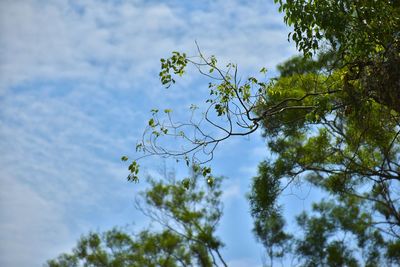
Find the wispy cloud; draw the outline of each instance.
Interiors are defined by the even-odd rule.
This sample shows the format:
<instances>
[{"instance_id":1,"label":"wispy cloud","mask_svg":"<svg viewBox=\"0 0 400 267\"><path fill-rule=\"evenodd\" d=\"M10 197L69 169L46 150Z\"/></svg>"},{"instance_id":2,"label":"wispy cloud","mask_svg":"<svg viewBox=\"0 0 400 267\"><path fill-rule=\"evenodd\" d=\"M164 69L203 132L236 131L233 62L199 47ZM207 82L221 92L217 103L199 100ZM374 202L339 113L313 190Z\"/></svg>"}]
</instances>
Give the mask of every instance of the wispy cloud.
<instances>
[{"instance_id":1,"label":"wispy cloud","mask_svg":"<svg viewBox=\"0 0 400 267\"><path fill-rule=\"evenodd\" d=\"M119 222L125 223L137 217L132 204L134 191L123 179L126 173L118 158L134 149L135 141L143 128L148 111L154 106L165 105L178 110L190 100L194 102L202 98L198 86L193 82L190 90L172 87L169 94L164 94L158 82L159 58L168 56L172 50L182 50L195 54L195 39L206 53L215 54L223 61L231 60L238 63L244 75L265 65L272 67L293 52L286 40L287 29L283 27L275 6L260 0L249 3L237 0L205 1L201 4L178 1L48 1L40 0L22 1L0 0L0 153L1 210L0 215L0 266L40 266L43 261L70 246L80 233L89 229L108 227ZM223 195L229 199L242 192L235 183ZM223 172L223 163L219 169Z\"/></svg>"},{"instance_id":2,"label":"wispy cloud","mask_svg":"<svg viewBox=\"0 0 400 267\"><path fill-rule=\"evenodd\" d=\"M15 178L9 176L5 177L3 172L1 184L3 188L0 193L1 220L0 221L0 239L2 240L0 248L0 262L2 266L27 266L27 263L35 261L34 257L41 259L48 257L49 253L57 253L60 246L60 240L68 244L73 240L68 236L69 232L68 226L65 223L64 219L66 215L57 203L53 203L44 199L30 187L19 182Z\"/></svg>"},{"instance_id":3,"label":"wispy cloud","mask_svg":"<svg viewBox=\"0 0 400 267\"><path fill-rule=\"evenodd\" d=\"M149 78L149 73L154 74L158 65L158 59L173 50L194 50L194 40L198 41L206 52L217 54L219 57L235 61L244 67L255 67L260 64L272 67L294 50L287 45L286 31L282 30L281 16L276 14L276 7L263 1L254 1L250 6L236 1L214 1L202 9L189 9L179 6L172 7L162 3L145 4L145 1L124 2L100 1L89 0L73 6L69 1L1 1L1 11L1 61L2 91L18 83L35 79L81 79L86 81L101 82L112 87L132 87L132 82Z\"/></svg>"},{"instance_id":4,"label":"wispy cloud","mask_svg":"<svg viewBox=\"0 0 400 267\"><path fill-rule=\"evenodd\" d=\"M246 266L261 267L262 265L261 263L260 265L260 260L248 258L249 259L243 259L233 260L228 262L228 266L233 267L241 267Z\"/></svg>"}]
</instances>

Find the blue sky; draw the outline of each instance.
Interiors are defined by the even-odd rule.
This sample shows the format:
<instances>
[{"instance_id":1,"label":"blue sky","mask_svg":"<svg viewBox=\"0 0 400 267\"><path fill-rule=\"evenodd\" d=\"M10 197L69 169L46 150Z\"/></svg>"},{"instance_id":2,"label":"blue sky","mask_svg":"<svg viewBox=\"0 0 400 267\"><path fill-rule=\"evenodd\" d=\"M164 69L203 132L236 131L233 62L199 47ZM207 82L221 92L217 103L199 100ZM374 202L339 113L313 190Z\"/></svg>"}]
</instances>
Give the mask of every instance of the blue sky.
<instances>
[{"instance_id":1,"label":"blue sky","mask_svg":"<svg viewBox=\"0 0 400 267\"><path fill-rule=\"evenodd\" d=\"M121 155L134 155L134 147L146 124L152 108L173 108L178 117L192 103L200 103L206 96L205 80L195 73L189 73L175 86L167 90L162 87L158 79L159 59L176 50L195 55L196 39L205 54L214 54L223 62L231 61L238 64L243 78L265 66L273 71L274 66L295 53L294 45L287 42L288 30L272 1L209 0L185 1L99 1L2 0L0 4L0 177L0 266L41 266L46 260L71 249L80 235L92 230L105 230L117 225L133 224L137 231L147 223L133 205L135 194L145 185L126 183L127 168L120 160ZM245 197L251 177L255 175L257 163L269 154L258 132L250 137L230 140L218 147L212 166L216 174L227 176L224 189L225 215L221 223L220 234L227 245L223 252L231 266L256 266L261 264L262 248L256 244L251 232L251 222ZM153 159L141 162L145 173L155 173L163 164L162 159ZM178 174L186 174L183 168L167 161L168 167L176 170Z\"/></svg>"}]
</instances>

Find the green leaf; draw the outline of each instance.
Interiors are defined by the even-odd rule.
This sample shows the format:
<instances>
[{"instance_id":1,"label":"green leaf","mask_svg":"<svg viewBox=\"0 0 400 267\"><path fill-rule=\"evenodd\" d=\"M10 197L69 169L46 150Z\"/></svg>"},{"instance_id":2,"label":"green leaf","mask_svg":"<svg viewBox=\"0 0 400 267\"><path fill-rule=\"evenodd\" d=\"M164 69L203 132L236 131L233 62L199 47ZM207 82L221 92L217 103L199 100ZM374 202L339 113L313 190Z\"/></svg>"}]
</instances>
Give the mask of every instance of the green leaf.
<instances>
[{"instance_id":1,"label":"green leaf","mask_svg":"<svg viewBox=\"0 0 400 267\"><path fill-rule=\"evenodd\" d=\"M266 74L267 72L267 70L264 66L260 71L260 73Z\"/></svg>"},{"instance_id":2,"label":"green leaf","mask_svg":"<svg viewBox=\"0 0 400 267\"><path fill-rule=\"evenodd\" d=\"M209 174L211 173L211 168L209 167L203 167L202 170L202 175L205 177Z\"/></svg>"},{"instance_id":3,"label":"green leaf","mask_svg":"<svg viewBox=\"0 0 400 267\"><path fill-rule=\"evenodd\" d=\"M212 176L208 176L206 180L207 184L209 187L213 187L214 185L214 178Z\"/></svg>"},{"instance_id":4,"label":"green leaf","mask_svg":"<svg viewBox=\"0 0 400 267\"><path fill-rule=\"evenodd\" d=\"M154 119L152 118L151 118L148 123L149 126L153 128L156 126L155 123Z\"/></svg>"},{"instance_id":5,"label":"green leaf","mask_svg":"<svg viewBox=\"0 0 400 267\"><path fill-rule=\"evenodd\" d=\"M138 143L137 145L136 143L136 152L138 152L142 150L143 146L143 144L142 143Z\"/></svg>"},{"instance_id":6,"label":"green leaf","mask_svg":"<svg viewBox=\"0 0 400 267\"><path fill-rule=\"evenodd\" d=\"M190 188L190 179L186 178L184 179L183 179L181 183L183 187L187 190Z\"/></svg>"}]
</instances>

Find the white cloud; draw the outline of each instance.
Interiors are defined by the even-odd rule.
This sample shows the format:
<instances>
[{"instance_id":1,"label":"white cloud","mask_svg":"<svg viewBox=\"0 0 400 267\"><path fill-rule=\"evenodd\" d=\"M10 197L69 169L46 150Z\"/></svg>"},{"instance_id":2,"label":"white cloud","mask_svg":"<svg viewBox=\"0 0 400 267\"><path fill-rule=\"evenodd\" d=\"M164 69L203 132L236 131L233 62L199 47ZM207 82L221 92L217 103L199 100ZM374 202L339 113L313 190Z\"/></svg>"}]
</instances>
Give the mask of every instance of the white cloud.
<instances>
[{"instance_id":1,"label":"white cloud","mask_svg":"<svg viewBox=\"0 0 400 267\"><path fill-rule=\"evenodd\" d=\"M85 101L87 111L80 106L79 96L73 93L73 97L48 95L37 87L37 91L14 94L12 99L7 98L1 102L0 121L0 148L2 155L0 162L1 192L5 194L2 198L0 215L2 243L8 245L0 248L4 261L11 263L3 266L39 266L47 259L56 255L66 248L65 242L71 246L70 237L76 239L80 233L96 228L114 224L112 216L118 221L128 214L133 212L133 192L123 179L126 174L123 164L117 162L124 149L129 149L129 143L133 148L133 141L123 135L136 133L130 129L120 130L125 121L116 115L112 107L100 116L94 116L89 113L99 105L100 111L107 106L99 99L93 102ZM68 226L73 232L68 236L59 231ZM128 112L129 121L137 119L135 112ZM107 117L114 119L112 128L108 129ZM34 221L19 219L25 216L31 217ZM25 257L18 257L18 252L23 250ZM12 222L13 226L12 232L6 227ZM53 236L53 232L60 232L60 236ZM16 234L22 238L14 238ZM41 246L34 246L39 242ZM15 249L15 253L8 252Z\"/></svg>"},{"instance_id":2,"label":"white cloud","mask_svg":"<svg viewBox=\"0 0 400 267\"><path fill-rule=\"evenodd\" d=\"M231 267L243 267L248 266L257 267L261 267L262 265L260 262L260 260L251 259L247 258L242 258L244 259L239 259L233 260L228 262L227 265Z\"/></svg>"},{"instance_id":3,"label":"white cloud","mask_svg":"<svg viewBox=\"0 0 400 267\"><path fill-rule=\"evenodd\" d=\"M133 2L113 5L109 2L87 1L80 7L84 12L79 12L66 2L22 1L1 1L2 18L0 28L2 33L1 44L2 48L1 57L1 72L3 83L3 89L17 83L34 79L80 79L97 82L102 80L106 83L116 84L118 88L125 82L140 78L149 71L148 60L154 53L159 58L162 52L166 52L165 45L171 42L164 31L178 26L179 20L166 5L160 4L147 7Z\"/></svg>"},{"instance_id":4,"label":"white cloud","mask_svg":"<svg viewBox=\"0 0 400 267\"><path fill-rule=\"evenodd\" d=\"M64 213L57 204L45 200L28 186L23 184L13 177L6 177L2 176L2 189L0 192L0 205L1 209L0 232L0 263L1 266L28 266L36 261L34 257L41 259L58 252L61 249L66 249L65 243L71 244L70 232L64 221Z\"/></svg>"},{"instance_id":5,"label":"white cloud","mask_svg":"<svg viewBox=\"0 0 400 267\"><path fill-rule=\"evenodd\" d=\"M237 183L232 183L234 184L226 185L223 188L222 201L225 203L229 202L230 200L234 198L243 197L243 194L241 194L240 185Z\"/></svg>"},{"instance_id":6,"label":"white cloud","mask_svg":"<svg viewBox=\"0 0 400 267\"><path fill-rule=\"evenodd\" d=\"M146 4L138 1L115 4L107 1L81 1L79 8L62 1L2 1L0 5L1 13L0 29L2 33L0 58L1 62L2 91L18 83L35 79L82 79L94 82L101 81L112 87L130 87L135 80L148 78L149 74L157 76L158 58L168 55L171 50L194 50L194 40L198 40L202 48L207 52L214 53L224 60L232 60L239 63L242 68L257 68L263 65L273 66L294 51L287 45L285 29L280 21L281 17L276 15L276 7L262 1L256 1L248 6L236 1L214 1L208 8L200 10L191 10L159 3Z\"/></svg>"}]
</instances>

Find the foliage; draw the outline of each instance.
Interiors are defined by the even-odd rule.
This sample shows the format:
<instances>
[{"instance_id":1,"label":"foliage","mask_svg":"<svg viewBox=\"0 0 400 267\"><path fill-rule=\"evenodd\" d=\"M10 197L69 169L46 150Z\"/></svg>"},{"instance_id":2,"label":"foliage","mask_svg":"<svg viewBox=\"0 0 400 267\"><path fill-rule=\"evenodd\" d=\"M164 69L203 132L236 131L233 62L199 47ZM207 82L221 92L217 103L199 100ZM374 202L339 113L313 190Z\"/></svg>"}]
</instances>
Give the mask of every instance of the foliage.
<instances>
[{"instance_id":1,"label":"foliage","mask_svg":"<svg viewBox=\"0 0 400 267\"><path fill-rule=\"evenodd\" d=\"M378 230L371 226L372 216L368 213L368 209L362 209L360 205L356 199L349 199L345 202L325 201L313 205L313 211L317 213L317 216L309 216L304 212L297 217L297 222L302 229L305 236L296 241L296 252L299 259L303 266L358 266L362 265L369 266L381 266L384 262L389 263L391 259L385 260L384 254L385 250L385 242L382 233Z\"/></svg>"},{"instance_id":2,"label":"foliage","mask_svg":"<svg viewBox=\"0 0 400 267\"><path fill-rule=\"evenodd\" d=\"M258 240L263 244L267 251L267 254L270 260L270 264L272 267L275 258L281 258L290 251L290 244L288 241L293 237L284 231L285 221L281 213L280 207L276 206L276 200L279 195L281 189L280 186L281 185L280 181L271 177L269 167L266 162L262 162L259 166L259 175L253 178L253 183L252 190L248 196L251 208L251 214L254 220L254 226L253 231Z\"/></svg>"},{"instance_id":3,"label":"foliage","mask_svg":"<svg viewBox=\"0 0 400 267\"><path fill-rule=\"evenodd\" d=\"M144 230L136 234L131 234L125 230L115 229L101 233L90 233L80 239L77 245L70 254L62 254L58 258L48 261L47 266L53 267L102 266L164 266L168 267L181 266L227 266L220 252L223 244L215 234L216 228L222 213L222 206L220 202L221 190L220 192L221 178L215 178L212 188L197 174L193 174L193 176L182 181L176 181L172 178L168 178L167 182L149 178L150 188L142 192L136 203L138 208L154 222L158 222L160 227ZM188 186L183 185L188 182Z\"/></svg>"},{"instance_id":4,"label":"foliage","mask_svg":"<svg viewBox=\"0 0 400 267\"><path fill-rule=\"evenodd\" d=\"M399 40L398 36L400 9L397 3L385 1L278 1L285 12L285 21L294 27L292 37L300 51L304 52L304 57L296 57L279 66L280 77L270 83L270 90L262 102L256 106L256 114L262 118L263 129L270 151L275 155L258 171L270 180L289 181L306 181L328 193L333 200L314 204L313 209L319 215L310 217L305 212L297 217L297 221L303 232L303 237L296 237L292 256L297 258L301 266L380 266L384 264L399 264L399 255L391 254L400 237L400 164L400 103ZM251 205L258 209L275 206L278 198L274 197L266 201L251 201ZM268 113L272 107L283 104L281 112L270 117ZM259 190L258 177L254 177L252 192ZM385 21L381 20L383 14L393 14ZM311 58L311 51L320 53L318 57ZM256 228L259 218L253 214ZM328 48L319 49L321 42ZM265 247L278 246L282 244L276 243ZM271 195L270 190L265 190L266 194ZM265 220L271 219L267 214Z\"/></svg>"},{"instance_id":5,"label":"foliage","mask_svg":"<svg viewBox=\"0 0 400 267\"><path fill-rule=\"evenodd\" d=\"M294 28L291 37L299 50L307 57L311 57L313 53L325 50L330 50L335 53L337 59L335 68L344 68L345 78L352 81L359 80L362 84L362 89L358 92L360 96L373 98L377 102L397 111L400 112L400 92L399 88L400 66L400 57L399 53L400 45L400 5L398 0L381 1L371 0L341 0L337 1L321 0L300 1L290 0L285 1L275 0L280 6L280 10L285 13L285 22Z\"/></svg>"}]
</instances>

